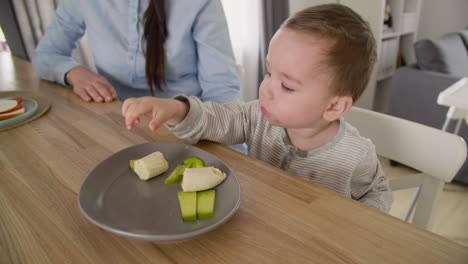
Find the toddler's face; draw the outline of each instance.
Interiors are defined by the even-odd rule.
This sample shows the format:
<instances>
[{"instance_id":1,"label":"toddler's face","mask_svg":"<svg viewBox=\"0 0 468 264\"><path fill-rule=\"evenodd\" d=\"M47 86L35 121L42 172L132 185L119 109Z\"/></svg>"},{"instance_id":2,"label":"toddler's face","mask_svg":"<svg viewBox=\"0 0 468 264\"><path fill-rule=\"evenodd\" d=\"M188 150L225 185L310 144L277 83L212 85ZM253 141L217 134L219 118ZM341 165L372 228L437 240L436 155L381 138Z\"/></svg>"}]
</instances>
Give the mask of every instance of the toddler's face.
<instances>
[{"instance_id":1,"label":"toddler's face","mask_svg":"<svg viewBox=\"0 0 468 264\"><path fill-rule=\"evenodd\" d=\"M267 72L261 85L259 99L262 113L272 125L288 128L311 128L321 121L324 112L333 96L329 88L333 75L326 62L326 55L327 49L331 44L329 40L313 35L282 27L271 40L267 57Z\"/></svg>"}]
</instances>

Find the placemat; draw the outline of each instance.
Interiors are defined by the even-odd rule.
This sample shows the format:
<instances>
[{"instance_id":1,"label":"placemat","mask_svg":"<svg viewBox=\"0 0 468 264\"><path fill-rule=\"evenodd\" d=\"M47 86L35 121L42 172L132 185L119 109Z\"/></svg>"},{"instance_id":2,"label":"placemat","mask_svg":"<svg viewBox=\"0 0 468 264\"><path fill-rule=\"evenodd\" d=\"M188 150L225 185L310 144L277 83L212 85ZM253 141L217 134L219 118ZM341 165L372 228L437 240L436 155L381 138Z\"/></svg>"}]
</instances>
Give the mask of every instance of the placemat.
<instances>
[{"instance_id":1,"label":"placemat","mask_svg":"<svg viewBox=\"0 0 468 264\"><path fill-rule=\"evenodd\" d=\"M50 101L46 98L40 95L39 93L31 91L0 91L0 98L9 97L25 97L30 98L36 101L38 105L37 112L29 118L19 123L13 124L10 126L4 128L0 128L0 131L3 131L11 129L17 127L34 120L41 116L49 110L50 106Z\"/></svg>"}]
</instances>

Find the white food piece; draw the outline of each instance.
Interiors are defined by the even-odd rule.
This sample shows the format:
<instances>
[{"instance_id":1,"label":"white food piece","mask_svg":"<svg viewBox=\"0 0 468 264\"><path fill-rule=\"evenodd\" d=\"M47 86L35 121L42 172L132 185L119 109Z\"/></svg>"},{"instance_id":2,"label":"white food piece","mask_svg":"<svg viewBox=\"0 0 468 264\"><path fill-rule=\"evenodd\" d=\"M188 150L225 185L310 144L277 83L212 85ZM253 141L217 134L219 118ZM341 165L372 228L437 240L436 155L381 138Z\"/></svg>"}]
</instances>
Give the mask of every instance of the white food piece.
<instances>
[{"instance_id":1,"label":"white food piece","mask_svg":"<svg viewBox=\"0 0 468 264\"><path fill-rule=\"evenodd\" d=\"M168 163L161 152L155 152L135 161L134 165L134 169L135 173L139 176L139 178L143 180L147 180L153 177L160 175L168 169Z\"/></svg>"},{"instance_id":2,"label":"white food piece","mask_svg":"<svg viewBox=\"0 0 468 264\"><path fill-rule=\"evenodd\" d=\"M0 100L0 112L8 111L8 110L12 109L18 105L18 102L15 100Z\"/></svg>"},{"instance_id":3,"label":"white food piece","mask_svg":"<svg viewBox=\"0 0 468 264\"><path fill-rule=\"evenodd\" d=\"M185 168L182 183L182 189L187 192L192 191L200 191L209 189L214 187L221 183L226 177L226 175L218 169L214 167L206 167L202 168Z\"/></svg>"}]
</instances>

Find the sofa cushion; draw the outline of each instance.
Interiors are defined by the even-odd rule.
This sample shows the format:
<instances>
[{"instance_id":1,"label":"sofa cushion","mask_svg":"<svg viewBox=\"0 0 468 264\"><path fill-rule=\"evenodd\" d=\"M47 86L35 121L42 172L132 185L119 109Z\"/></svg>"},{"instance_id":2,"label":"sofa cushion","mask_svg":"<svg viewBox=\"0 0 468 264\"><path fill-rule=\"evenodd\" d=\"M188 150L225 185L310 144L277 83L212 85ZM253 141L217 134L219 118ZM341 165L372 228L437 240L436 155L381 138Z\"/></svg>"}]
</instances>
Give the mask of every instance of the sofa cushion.
<instances>
[{"instance_id":1,"label":"sofa cushion","mask_svg":"<svg viewBox=\"0 0 468 264\"><path fill-rule=\"evenodd\" d=\"M440 72L456 76L468 76L468 53L460 34L456 33L450 33L436 39L425 39L417 41L414 46L418 67L423 70Z\"/></svg>"}]
</instances>

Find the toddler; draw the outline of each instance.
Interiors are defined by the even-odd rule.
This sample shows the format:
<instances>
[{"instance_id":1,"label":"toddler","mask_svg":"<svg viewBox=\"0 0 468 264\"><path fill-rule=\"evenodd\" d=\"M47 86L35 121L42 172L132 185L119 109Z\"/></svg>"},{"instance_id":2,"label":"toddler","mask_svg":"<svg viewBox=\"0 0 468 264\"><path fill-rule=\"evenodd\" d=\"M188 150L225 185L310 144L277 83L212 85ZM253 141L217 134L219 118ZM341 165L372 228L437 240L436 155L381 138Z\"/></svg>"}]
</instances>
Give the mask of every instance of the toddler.
<instances>
[{"instance_id":1,"label":"toddler","mask_svg":"<svg viewBox=\"0 0 468 264\"><path fill-rule=\"evenodd\" d=\"M360 136L357 130L343 119L344 115L363 92L369 80L376 58L375 41L368 25L362 18L348 7L337 4L327 4L308 8L299 12L285 22L271 40L266 61L267 71L260 87L259 100L243 104L236 102L221 104L213 102L202 102L195 97L176 96L173 100L148 97L127 99L121 108L128 129L132 128L142 115L150 116L149 129L154 130L164 124L177 136L193 143L203 139L229 145L247 142L249 155L353 199L386 212L390 210L393 197L371 141Z\"/></svg>"}]
</instances>

